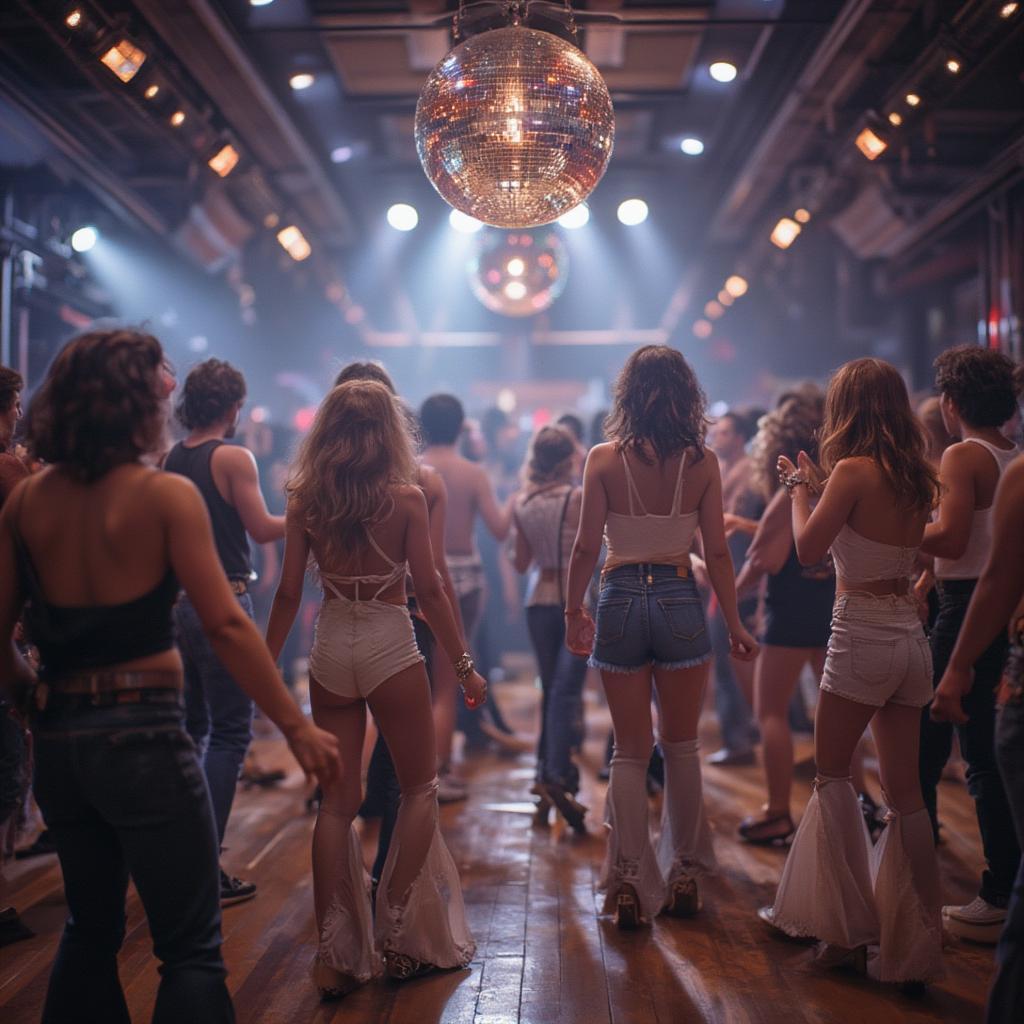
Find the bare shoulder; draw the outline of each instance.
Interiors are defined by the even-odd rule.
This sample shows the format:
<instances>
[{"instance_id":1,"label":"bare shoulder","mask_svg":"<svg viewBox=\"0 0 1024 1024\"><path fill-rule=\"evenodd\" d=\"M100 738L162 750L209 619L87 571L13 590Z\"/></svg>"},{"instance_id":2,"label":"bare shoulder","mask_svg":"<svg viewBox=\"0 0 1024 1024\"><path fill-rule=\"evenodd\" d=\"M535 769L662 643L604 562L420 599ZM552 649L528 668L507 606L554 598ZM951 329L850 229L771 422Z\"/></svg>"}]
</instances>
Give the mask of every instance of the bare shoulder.
<instances>
[{"instance_id":1,"label":"bare shoulder","mask_svg":"<svg viewBox=\"0 0 1024 1024\"><path fill-rule=\"evenodd\" d=\"M205 510L205 503L198 489L192 480L176 473L154 469L147 472L152 474L149 479L147 489L148 498L157 509L166 509L179 512L193 511L197 506Z\"/></svg>"},{"instance_id":2,"label":"bare shoulder","mask_svg":"<svg viewBox=\"0 0 1024 1024\"><path fill-rule=\"evenodd\" d=\"M710 478L715 475L720 475L720 464L716 453L708 447L704 447L701 451L693 447L686 449L685 455L687 463L687 472L697 475L702 474Z\"/></svg>"},{"instance_id":3,"label":"bare shoulder","mask_svg":"<svg viewBox=\"0 0 1024 1024\"><path fill-rule=\"evenodd\" d=\"M882 477L881 469L875 460L865 456L851 456L838 461L832 470L830 477L843 481L866 483L876 481Z\"/></svg>"},{"instance_id":4,"label":"bare shoulder","mask_svg":"<svg viewBox=\"0 0 1024 1024\"><path fill-rule=\"evenodd\" d=\"M255 457L249 449L241 445L233 444L222 444L215 449L213 456L216 460L220 469L231 472L238 471L245 472L256 469L256 462Z\"/></svg>"},{"instance_id":5,"label":"bare shoulder","mask_svg":"<svg viewBox=\"0 0 1024 1024\"><path fill-rule=\"evenodd\" d=\"M396 511L405 516L410 516L426 512L427 502L423 489L419 486L414 484L402 484L393 488L392 493Z\"/></svg>"},{"instance_id":6,"label":"bare shoulder","mask_svg":"<svg viewBox=\"0 0 1024 1024\"><path fill-rule=\"evenodd\" d=\"M444 480L440 473L432 466L421 464L418 471L418 484L430 507L440 498L446 496L447 490Z\"/></svg>"},{"instance_id":7,"label":"bare shoulder","mask_svg":"<svg viewBox=\"0 0 1024 1024\"><path fill-rule=\"evenodd\" d=\"M1024 453L1015 459L1004 472L1000 484L1000 489L1005 495L1010 495L1015 499L1024 494Z\"/></svg>"},{"instance_id":8,"label":"bare shoulder","mask_svg":"<svg viewBox=\"0 0 1024 1024\"><path fill-rule=\"evenodd\" d=\"M618 449L614 442L602 442L591 448L587 457L587 465L598 472L602 472L615 463L618 458Z\"/></svg>"}]
</instances>

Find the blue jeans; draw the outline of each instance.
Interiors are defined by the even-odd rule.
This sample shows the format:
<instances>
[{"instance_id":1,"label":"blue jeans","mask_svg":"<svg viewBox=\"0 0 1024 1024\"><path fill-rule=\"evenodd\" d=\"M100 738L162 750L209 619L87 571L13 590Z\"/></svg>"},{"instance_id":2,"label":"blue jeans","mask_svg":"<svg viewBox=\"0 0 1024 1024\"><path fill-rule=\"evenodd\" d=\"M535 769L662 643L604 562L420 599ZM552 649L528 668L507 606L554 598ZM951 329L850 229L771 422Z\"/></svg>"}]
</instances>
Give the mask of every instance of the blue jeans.
<instances>
[{"instance_id":1,"label":"blue jeans","mask_svg":"<svg viewBox=\"0 0 1024 1024\"><path fill-rule=\"evenodd\" d=\"M991 905L1003 908L1008 904L1021 857L1007 796L995 757L996 692L1009 646L1004 630L999 635L974 665L974 683L962 704L970 720L956 728L963 757L967 765L966 775L968 790L974 800L987 868L983 873L979 894ZM933 660L933 680L936 685L944 673L965 616L976 581L948 581L939 585L939 611L931 632L930 641ZM953 727L947 723L933 723L926 707L923 712L919 765L923 797L934 824L936 820L936 795L939 779L951 752Z\"/></svg>"},{"instance_id":2,"label":"blue jeans","mask_svg":"<svg viewBox=\"0 0 1024 1024\"><path fill-rule=\"evenodd\" d=\"M724 748L739 753L750 751L757 740L757 730L753 720L752 710L737 682L731 661L729 631L720 607L709 621L710 638L714 656L714 690L715 708L719 723ZM757 598L741 602L739 609L740 617L749 630L751 620L757 615Z\"/></svg>"},{"instance_id":3,"label":"blue jeans","mask_svg":"<svg viewBox=\"0 0 1024 1024\"><path fill-rule=\"evenodd\" d=\"M178 645L185 665L186 728L196 745L207 779L219 843L223 841L237 783L252 736L253 702L240 688L213 650L191 602L183 595L175 605L174 614ZM245 593L236 598L249 617L254 617L251 597Z\"/></svg>"},{"instance_id":4,"label":"blue jeans","mask_svg":"<svg viewBox=\"0 0 1024 1024\"><path fill-rule=\"evenodd\" d=\"M565 628L564 611L561 605L534 605L526 608L527 625L536 657L542 686L542 725L539 743L537 776L539 780L553 783L575 794L579 787L579 772L572 759L572 749L581 736L583 715L582 696L587 666L585 659L572 654L565 646Z\"/></svg>"},{"instance_id":5,"label":"blue jeans","mask_svg":"<svg viewBox=\"0 0 1024 1024\"><path fill-rule=\"evenodd\" d=\"M997 947L998 970L989 998L986 1019L987 1024L1016 1024L1024 1019L1024 860L1017 872L1010 900L1007 919ZM999 713L996 731L996 755L1008 798L1019 843L1024 848L1024 701L1018 700L1004 706Z\"/></svg>"},{"instance_id":6,"label":"blue jeans","mask_svg":"<svg viewBox=\"0 0 1024 1024\"><path fill-rule=\"evenodd\" d=\"M180 704L141 704L98 708L63 705L54 699L46 711L34 715L35 759L34 793L56 844L62 869L69 914L51 975L42 1019L45 1024L92 1022L131 1024L117 971L117 955L125 936L125 900L129 875L134 882L146 913L161 976L153 1018L154 1024L234 1021L220 948L221 943L217 838L206 785L192 742L184 730Z\"/></svg>"},{"instance_id":7,"label":"blue jeans","mask_svg":"<svg viewBox=\"0 0 1024 1024\"><path fill-rule=\"evenodd\" d=\"M596 617L596 638L590 664L600 670L627 673L651 666L670 670L692 667L705 663L711 658L711 649L702 602L692 576L680 576L677 567L644 563L619 567L605 573L602 579Z\"/></svg>"}]
</instances>

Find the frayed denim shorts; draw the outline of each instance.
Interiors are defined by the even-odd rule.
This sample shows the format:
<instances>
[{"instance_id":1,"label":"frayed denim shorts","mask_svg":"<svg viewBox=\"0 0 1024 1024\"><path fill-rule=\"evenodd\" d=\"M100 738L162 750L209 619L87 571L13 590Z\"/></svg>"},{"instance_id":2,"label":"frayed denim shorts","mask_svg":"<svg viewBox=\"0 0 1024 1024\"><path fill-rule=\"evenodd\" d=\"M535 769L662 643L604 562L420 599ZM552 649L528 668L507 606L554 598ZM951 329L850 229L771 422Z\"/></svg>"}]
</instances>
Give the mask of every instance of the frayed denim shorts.
<instances>
[{"instance_id":1,"label":"frayed denim shorts","mask_svg":"<svg viewBox=\"0 0 1024 1024\"><path fill-rule=\"evenodd\" d=\"M603 574L596 614L596 637L589 665L605 671L627 673L652 666L670 670L698 666L711 660L711 649L702 602L693 577L680 575L676 566L643 563L618 567Z\"/></svg>"}]
</instances>

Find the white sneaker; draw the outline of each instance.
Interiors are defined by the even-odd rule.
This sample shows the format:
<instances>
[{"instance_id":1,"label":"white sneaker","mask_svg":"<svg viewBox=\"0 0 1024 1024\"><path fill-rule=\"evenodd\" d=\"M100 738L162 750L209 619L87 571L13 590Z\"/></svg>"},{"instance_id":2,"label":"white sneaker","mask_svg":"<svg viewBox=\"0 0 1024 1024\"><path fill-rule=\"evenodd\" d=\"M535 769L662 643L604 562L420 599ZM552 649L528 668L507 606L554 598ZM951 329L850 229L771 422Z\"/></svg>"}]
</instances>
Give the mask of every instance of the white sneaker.
<instances>
[{"instance_id":1,"label":"white sneaker","mask_svg":"<svg viewBox=\"0 0 1024 1024\"><path fill-rule=\"evenodd\" d=\"M942 911L943 924L950 933L976 942L995 945L997 943L1005 922L1007 910L992 906L979 895L969 904L962 906L943 906Z\"/></svg>"}]
</instances>

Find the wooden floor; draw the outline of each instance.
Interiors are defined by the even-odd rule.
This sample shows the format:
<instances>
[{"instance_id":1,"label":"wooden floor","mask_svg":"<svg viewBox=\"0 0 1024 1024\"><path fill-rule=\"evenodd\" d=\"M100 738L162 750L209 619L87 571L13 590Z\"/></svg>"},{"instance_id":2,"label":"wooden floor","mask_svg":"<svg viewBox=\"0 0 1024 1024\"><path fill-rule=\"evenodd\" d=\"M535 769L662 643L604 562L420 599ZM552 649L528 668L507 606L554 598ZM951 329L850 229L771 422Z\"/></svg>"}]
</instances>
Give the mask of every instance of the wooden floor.
<instances>
[{"instance_id":1,"label":"wooden floor","mask_svg":"<svg viewBox=\"0 0 1024 1024\"><path fill-rule=\"evenodd\" d=\"M546 831L532 828L528 792L532 777L531 757L482 756L463 766L473 785L469 801L442 809L445 836L459 866L478 954L469 969L398 985L375 981L339 1003L320 1004L306 974L314 943L309 856L312 818L305 812L301 779L293 774L279 789L240 793L229 831L226 866L259 884L258 897L224 912L224 950L238 1021L271 1024L433 1024L685 1024L689 1022L875 1024L939 1021L967 1024L980 1020L993 962L992 949L962 943L947 950L947 978L919 1000L856 977L835 972L823 975L809 965L809 947L777 937L756 919L755 911L773 895L785 854L741 845L732 839L737 821L762 800L758 769L705 769L705 790L723 871L705 886L705 910L691 922L661 918L645 932L621 933L599 916L595 886L604 845L600 824L605 788L594 779L606 730L603 711L589 700L584 800L592 808L590 837L578 839L556 827ZM37 1020L64 913L60 875L53 855L8 865L13 901L37 937L0 951L0 1020L12 1024ZM940 799L947 837L940 854L947 897L958 902L972 899L981 865L972 807L962 783L944 782ZM158 980L143 914L133 891L120 971L135 1022L148 1021ZM531 730L536 691L521 682L501 687L500 695L517 726ZM280 743L260 741L264 757L281 757ZM807 780L797 783L797 807L808 798ZM705 747L714 749L714 725L708 724ZM374 834L366 828L366 849Z\"/></svg>"}]
</instances>

